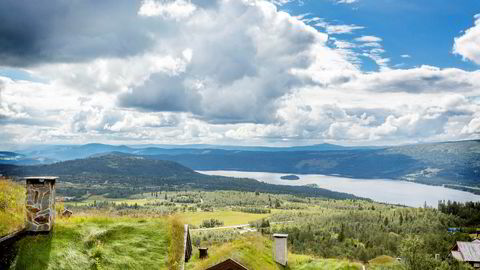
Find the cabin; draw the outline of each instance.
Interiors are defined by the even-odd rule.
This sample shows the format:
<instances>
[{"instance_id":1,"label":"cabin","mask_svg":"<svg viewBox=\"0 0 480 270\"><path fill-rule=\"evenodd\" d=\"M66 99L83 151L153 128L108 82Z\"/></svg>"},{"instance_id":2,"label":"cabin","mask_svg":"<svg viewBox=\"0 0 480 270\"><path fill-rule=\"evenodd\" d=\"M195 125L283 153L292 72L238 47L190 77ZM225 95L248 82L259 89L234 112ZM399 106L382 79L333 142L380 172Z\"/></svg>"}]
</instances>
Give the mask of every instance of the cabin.
<instances>
[{"instance_id":1,"label":"cabin","mask_svg":"<svg viewBox=\"0 0 480 270\"><path fill-rule=\"evenodd\" d=\"M470 264L473 268L480 269L480 241L474 240L476 241L471 242L467 242L457 241L455 246L452 248L451 253L452 257L459 261L466 262Z\"/></svg>"},{"instance_id":2,"label":"cabin","mask_svg":"<svg viewBox=\"0 0 480 270\"><path fill-rule=\"evenodd\" d=\"M32 177L25 177L26 185L26 212L25 229L29 232L50 232L53 226L55 218L55 184L58 177L48 176L36 176Z\"/></svg>"}]
</instances>

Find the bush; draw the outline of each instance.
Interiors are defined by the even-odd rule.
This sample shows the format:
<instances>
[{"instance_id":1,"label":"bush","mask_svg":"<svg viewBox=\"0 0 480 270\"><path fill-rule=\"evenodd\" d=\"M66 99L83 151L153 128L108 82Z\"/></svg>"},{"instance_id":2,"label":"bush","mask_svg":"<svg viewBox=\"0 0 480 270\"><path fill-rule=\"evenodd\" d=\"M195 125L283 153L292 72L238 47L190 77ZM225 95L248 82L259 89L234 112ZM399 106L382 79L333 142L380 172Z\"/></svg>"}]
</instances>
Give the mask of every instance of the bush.
<instances>
[{"instance_id":1,"label":"bush","mask_svg":"<svg viewBox=\"0 0 480 270\"><path fill-rule=\"evenodd\" d=\"M212 228L222 226L224 225L224 222L216 219L211 219L203 220L202 224L199 226L202 228Z\"/></svg>"}]
</instances>

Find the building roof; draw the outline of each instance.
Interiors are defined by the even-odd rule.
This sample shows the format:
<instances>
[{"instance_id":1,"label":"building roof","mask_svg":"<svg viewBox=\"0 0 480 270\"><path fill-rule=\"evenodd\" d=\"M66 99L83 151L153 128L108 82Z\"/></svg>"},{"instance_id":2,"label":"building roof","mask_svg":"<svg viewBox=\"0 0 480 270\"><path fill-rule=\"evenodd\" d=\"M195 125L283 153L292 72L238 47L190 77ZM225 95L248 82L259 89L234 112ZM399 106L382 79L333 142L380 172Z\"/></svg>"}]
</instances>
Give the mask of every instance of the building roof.
<instances>
[{"instance_id":1,"label":"building roof","mask_svg":"<svg viewBox=\"0 0 480 270\"><path fill-rule=\"evenodd\" d=\"M30 177L25 177L22 179L29 180L35 180L39 179L50 180L55 180L59 178L60 177L52 176L28 176Z\"/></svg>"},{"instance_id":2,"label":"building roof","mask_svg":"<svg viewBox=\"0 0 480 270\"><path fill-rule=\"evenodd\" d=\"M458 247L457 251L460 252L463 259L463 261L470 262L480 262L480 243L476 242L465 242L457 241L457 247ZM452 251L452 254L455 258L455 256Z\"/></svg>"},{"instance_id":3,"label":"building roof","mask_svg":"<svg viewBox=\"0 0 480 270\"><path fill-rule=\"evenodd\" d=\"M273 234L273 237L278 238L287 238L288 236L288 234Z\"/></svg>"},{"instance_id":4,"label":"building roof","mask_svg":"<svg viewBox=\"0 0 480 270\"><path fill-rule=\"evenodd\" d=\"M452 256L457 260L460 261L464 261L462 254L458 251L451 251Z\"/></svg>"},{"instance_id":5,"label":"building roof","mask_svg":"<svg viewBox=\"0 0 480 270\"><path fill-rule=\"evenodd\" d=\"M239 263L232 259L228 259L224 261L207 269L208 270L248 270L247 268Z\"/></svg>"}]
</instances>

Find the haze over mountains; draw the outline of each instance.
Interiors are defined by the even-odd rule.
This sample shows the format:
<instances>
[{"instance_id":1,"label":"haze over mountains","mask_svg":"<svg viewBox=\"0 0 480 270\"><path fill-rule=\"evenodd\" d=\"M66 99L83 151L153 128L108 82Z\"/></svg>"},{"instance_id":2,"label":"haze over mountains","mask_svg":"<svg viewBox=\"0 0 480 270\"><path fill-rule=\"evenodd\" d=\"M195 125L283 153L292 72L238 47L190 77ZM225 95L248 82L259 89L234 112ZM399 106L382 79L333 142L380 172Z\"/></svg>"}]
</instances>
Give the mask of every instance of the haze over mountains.
<instances>
[{"instance_id":1,"label":"haze over mountains","mask_svg":"<svg viewBox=\"0 0 480 270\"><path fill-rule=\"evenodd\" d=\"M223 146L209 145L167 146L158 147L120 146L100 144L45 146L39 146L23 150L18 153L4 152L0 157L0 162L6 164L28 165L83 158L115 152L131 155L141 156L146 160L169 160L174 161L194 170L229 170L275 172L288 173L310 173L332 175L338 175L355 178L376 179L380 178L406 180L410 180L430 184L456 184L472 186L478 186L480 182L480 140L422 144L379 148L365 147L346 147L328 144L324 144L309 146L276 148L270 147Z\"/></svg>"}]
</instances>

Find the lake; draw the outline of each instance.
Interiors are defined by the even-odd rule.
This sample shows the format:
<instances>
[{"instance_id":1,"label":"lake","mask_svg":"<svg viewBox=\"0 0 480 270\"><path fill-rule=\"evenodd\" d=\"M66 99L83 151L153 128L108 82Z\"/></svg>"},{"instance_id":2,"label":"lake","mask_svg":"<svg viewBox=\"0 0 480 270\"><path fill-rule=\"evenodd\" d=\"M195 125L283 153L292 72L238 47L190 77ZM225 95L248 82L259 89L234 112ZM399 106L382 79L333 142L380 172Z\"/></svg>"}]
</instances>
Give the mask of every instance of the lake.
<instances>
[{"instance_id":1,"label":"lake","mask_svg":"<svg viewBox=\"0 0 480 270\"><path fill-rule=\"evenodd\" d=\"M290 174L288 173L246 172L237 171L198 171L201 173L212 175L252 178L267 183L285 185L297 185L316 184L320 187L334 191L349 193L358 196L372 199L374 201L418 207L423 206L425 202L430 206L437 207L438 200L449 200L462 202L469 201L480 201L480 196L467 192L441 187L443 186L433 186L404 181L384 179L377 179L373 180L367 179L357 179L341 177L312 174L305 175L303 174L294 174L300 176L300 180L283 180L279 177Z\"/></svg>"}]
</instances>

